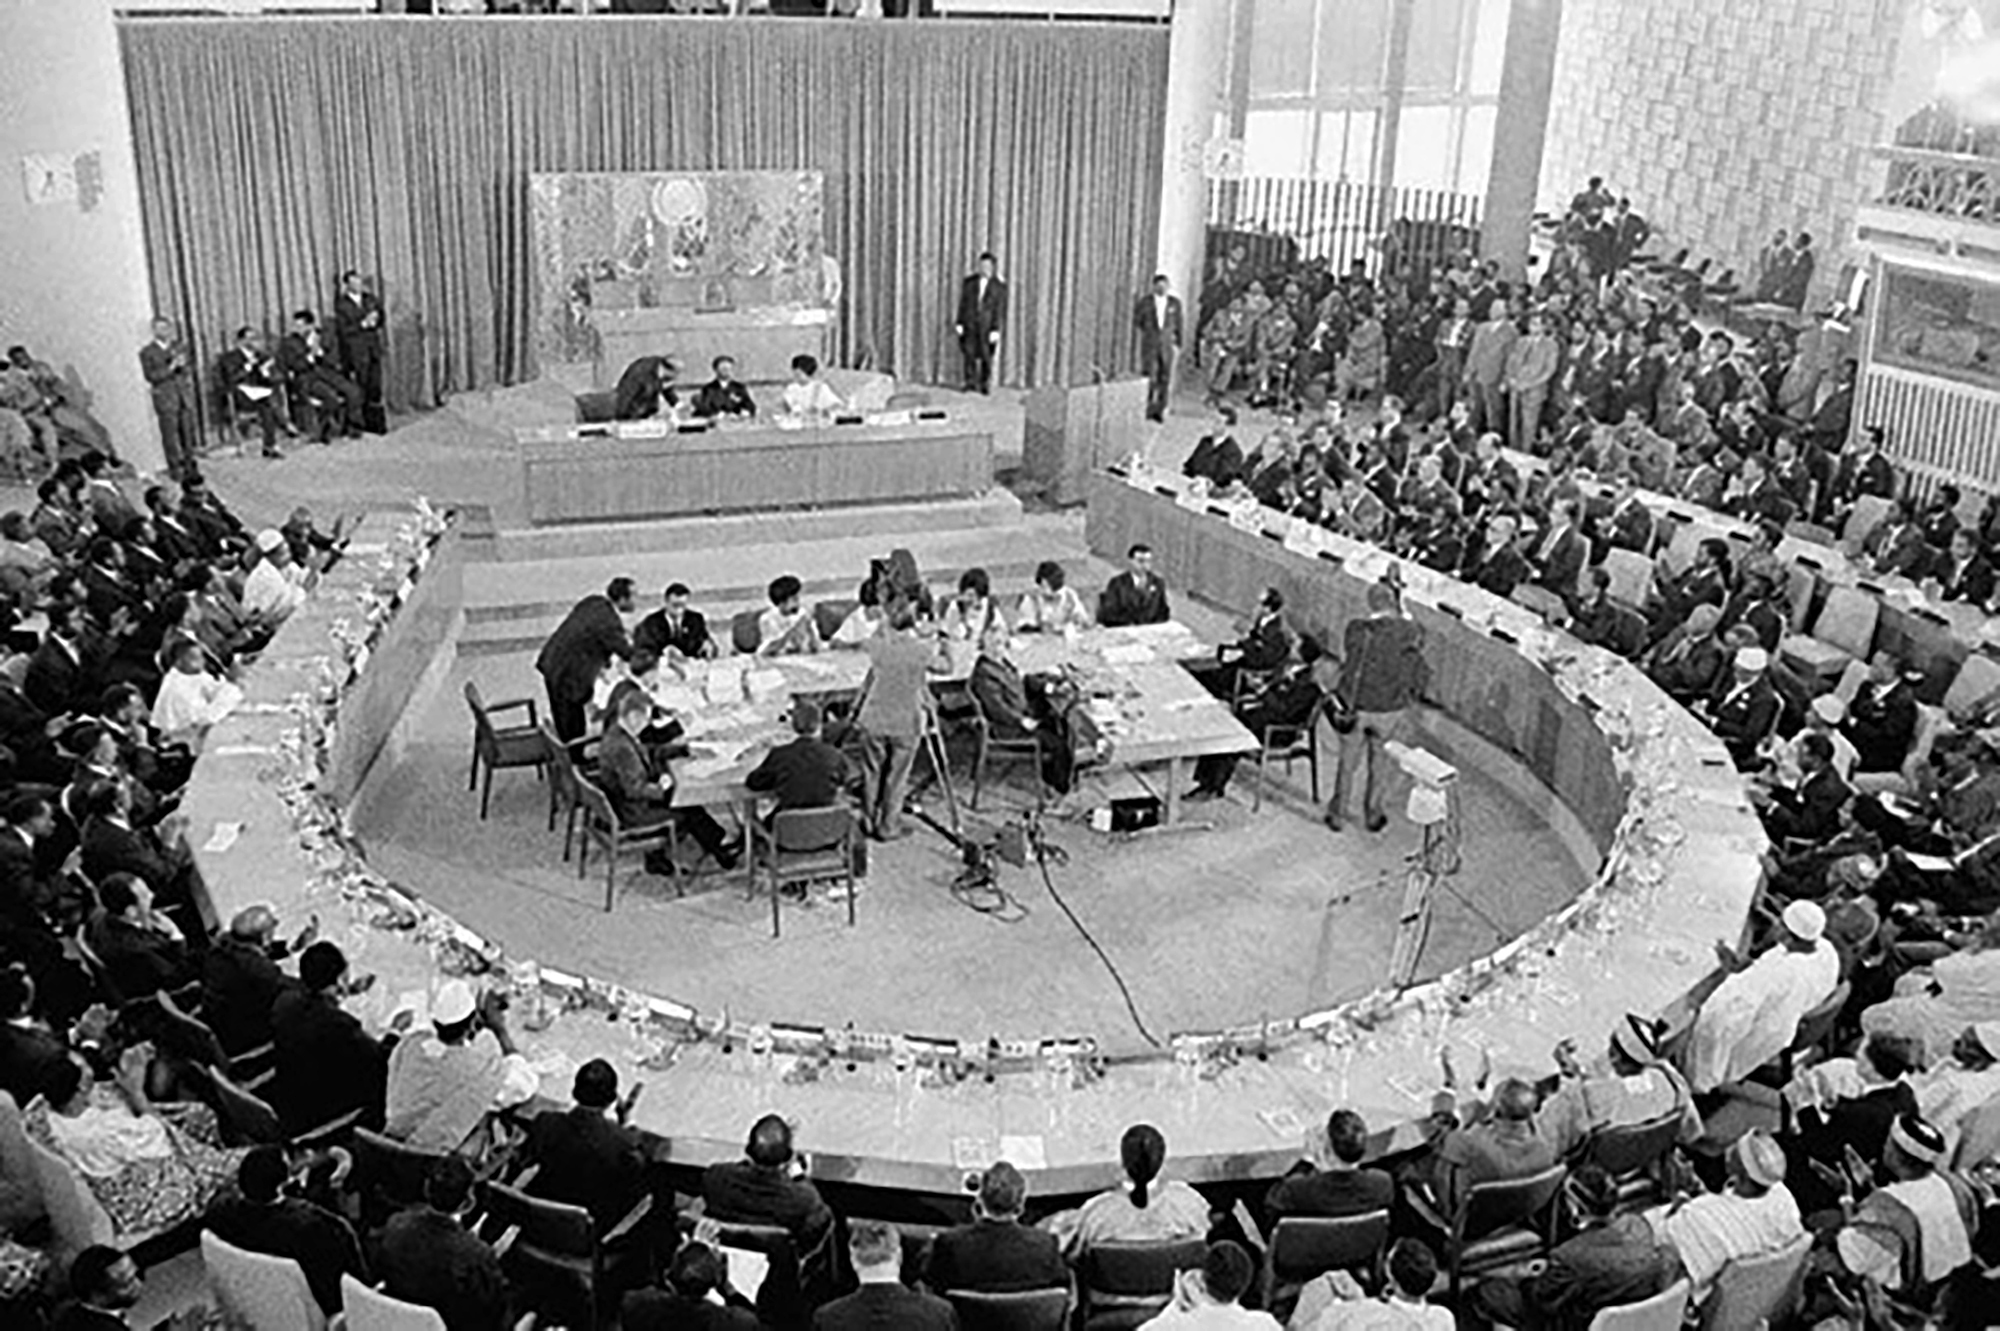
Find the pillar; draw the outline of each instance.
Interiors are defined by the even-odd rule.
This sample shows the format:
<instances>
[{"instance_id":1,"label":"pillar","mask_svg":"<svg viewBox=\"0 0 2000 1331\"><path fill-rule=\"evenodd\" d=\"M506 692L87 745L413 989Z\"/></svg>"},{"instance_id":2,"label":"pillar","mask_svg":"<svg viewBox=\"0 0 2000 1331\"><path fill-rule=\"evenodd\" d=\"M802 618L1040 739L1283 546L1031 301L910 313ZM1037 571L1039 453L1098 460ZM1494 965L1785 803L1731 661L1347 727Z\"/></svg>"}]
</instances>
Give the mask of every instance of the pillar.
<instances>
[{"instance_id":1,"label":"pillar","mask_svg":"<svg viewBox=\"0 0 2000 1331\"><path fill-rule=\"evenodd\" d=\"M1168 276L1183 302L1187 335L1190 339L1201 315L1197 308L1205 246L1207 197L1204 155L1210 140L1228 137L1230 118L1228 94L1232 64L1232 17L1241 5L1215 0L1184 0L1174 6L1171 24L1161 195L1156 251L1156 270ZM1248 24L1238 38L1248 46Z\"/></svg>"},{"instance_id":2,"label":"pillar","mask_svg":"<svg viewBox=\"0 0 2000 1331\"><path fill-rule=\"evenodd\" d=\"M1514 0L1506 43L1491 166L1482 222L1482 253L1499 262L1503 277L1517 281L1525 276L1533 214L1536 205L1561 20L1562 0Z\"/></svg>"},{"instance_id":3,"label":"pillar","mask_svg":"<svg viewBox=\"0 0 2000 1331\"><path fill-rule=\"evenodd\" d=\"M122 454L142 471L158 470L164 462L149 395L137 363L137 350L149 335L150 290L129 112L112 0L0 0L0 221L9 260L0 266L0 346L21 343L86 390L90 411L107 426ZM22 159L49 154L57 161L85 153L82 194L31 203Z\"/></svg>"}]
</instances>

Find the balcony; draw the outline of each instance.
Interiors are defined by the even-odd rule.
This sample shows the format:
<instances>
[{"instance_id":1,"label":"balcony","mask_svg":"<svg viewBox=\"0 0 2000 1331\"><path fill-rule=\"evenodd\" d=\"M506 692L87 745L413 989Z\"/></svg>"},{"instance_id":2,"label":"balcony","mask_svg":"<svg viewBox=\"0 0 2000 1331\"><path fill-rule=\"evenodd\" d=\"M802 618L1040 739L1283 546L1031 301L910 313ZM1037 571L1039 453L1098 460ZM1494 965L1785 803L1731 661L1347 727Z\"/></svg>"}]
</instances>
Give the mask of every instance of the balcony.
<instances>
[{"instance_id":1,"label":"balcony","mask_svg":"<svg viewBox=\"0 0 2000 1331\"><path fill-rule=\"evenodd\" d=\"M1884 251L1913 250L2000 267L2000 159L1909 147L1880 146L1873 156L1884 164L1883 183L1872 201L1862 204L1857 213L1857 238L1871 248Z\"/></svg>"}]
</instances>

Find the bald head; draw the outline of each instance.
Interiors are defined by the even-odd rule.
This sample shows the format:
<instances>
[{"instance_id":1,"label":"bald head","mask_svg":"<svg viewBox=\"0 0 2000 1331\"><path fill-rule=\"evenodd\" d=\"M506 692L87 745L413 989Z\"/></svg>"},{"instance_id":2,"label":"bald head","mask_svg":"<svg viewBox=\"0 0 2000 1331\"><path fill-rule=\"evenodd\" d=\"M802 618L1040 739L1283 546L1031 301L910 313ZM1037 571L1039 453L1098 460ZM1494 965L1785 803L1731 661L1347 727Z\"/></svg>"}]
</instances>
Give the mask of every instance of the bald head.
<instances>
[{"instance_id":1,"label":"bald head","mask_svg":"<svg viewBox=\"0 0 2000 1331\"><path fill-rule=\"evenodd\" d=\"M1518 1078L1509 1078L1502 1081L1496 1089L1492 1107L1493 1114L1498 1120L1519 1122L1531 1119L1539 1107L1539 1096L1531 1084Z\"/></svg>"},{"instance_id":2,"label":"bald head","mask_svg":"<svg viewBox=\"0 0 2000 1331\"><path fill-rule=\"evenodd\" d=\"M248 943L261 943L269 940L277 929L277 918L274 911L267 905L259 904L247 907L236 914L231 921L229 928L230 937L238 941Z\"/></svg>"}]
</instances>

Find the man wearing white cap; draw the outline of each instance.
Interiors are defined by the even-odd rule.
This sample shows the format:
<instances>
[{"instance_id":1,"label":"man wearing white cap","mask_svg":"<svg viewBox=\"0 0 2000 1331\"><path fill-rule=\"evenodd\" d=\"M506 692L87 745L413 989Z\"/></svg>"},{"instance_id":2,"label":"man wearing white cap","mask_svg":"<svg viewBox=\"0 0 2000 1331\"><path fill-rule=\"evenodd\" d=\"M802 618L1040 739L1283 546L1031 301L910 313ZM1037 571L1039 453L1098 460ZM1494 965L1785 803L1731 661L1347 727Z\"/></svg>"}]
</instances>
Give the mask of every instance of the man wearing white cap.
<instances>
[{"instance_id":1,"label":"man wearing white cap","mask_svg":"<svg viewBox=\"0 0 2000 1331\"><path fill-rule=\"evenodd\" d=\"M1728 1183L1722 1192L1701 1195L1646 1214L1658 1240L1675 1251L1688 1275L1697 1302L1704 1298L1717 1273L1730 1261L1777 1252L1806 1233L1795 1200L1784 1185L1786 1158L1782 1147L1769 1133L1757 1128L1734 1142L1727 1157Z\"/></svg>"},{"instance_id":2,"label":"man wearing white cap","mask_svg":"<svg viewBox=\"0 0 2000 1331\"><path fill-rule=\"evenodd\" d=\"M1732 677L1719 692L1711 712L1711 729L1726 745L1740 770L1754 766L1758 749L1775 731L1781 702L1767 675L1769 657L1761 647L1745 646L1734 652Z\"/></svg>"},{"instance_id":3,"label":"man wearing white cap","mask_svg":"<svg viewBox=\"0 0 2000 1331\"><path fill-rule=\"evenodd\" d=\"M255 539L259 560L245 580L241 601L245 612L267 626L273 628L280 624L303 603L313 576L292 560L290 549L281 532L273 527L259 531Z\"/></svg>"},{"instance_id":4,"label":"man wearing white cap","mask_svg":"<svg viewBox=\"0 0 2000 1331\"><path fill-rule=\"evenodd\" d=\"M1949 1151L1942 1132L1919 1117L1905 1114L1891 1128L1881 1167L1894 1181L1868 1192L1835 1237L1835 1250L1848 1273L1919 1299L1973 1259L1971 1237L1977 1227L1978 1200L1970 1183L1945 1169Z\"/></svg>"},{"instance_id":5,"label":"man wearing white cap","mask_svg":"<svg viewBox=\"0 0 2000 1331\"><path fill-rule=\"evenodd\" d=\"M1729 974L1702 1005L1692 1032L1688 1056L1689 1081L1698 1095L1740 1080L1778 1054L1793 1039L1800 1019L1832 994L1839 981L1839 962L1836 952L1823 937L1827 919L1821 907L1809 901L1793 901L1783 910L1781 940L1747 965L1722 941L1715 945Z\"/></svg>"},{"instance_id":6,"label":"man wearing white cap","mask_svg":"<svg viewBox=\"0 0 2000 1331\"><path fill-rule=\"evenodd\" d=\"M437 1152L457 1151L467 1144L488 1113L527 1101L538 1089L539 1077L516 1050L505 1021L505 996L490 991L477 1000L468 982L454 978L440 987L430 1011L434 1034L404 1039L390 1057L387 1080L385 1134L416 1148Z\"/></svg>"},{"instance_id":7,"label":"man wearing white cap","mask_svg":"<svg viewBox=\"0 0 2000 1331\"><path fill-rule=\"evenodd\" d=\"M1956 1145L1966 1116L2000 1096L2000 1021L1988 1020L1965 1027L1952 1045L1950 1060L1944 1060L1914 1077L1912 1084L1922 1118L1943 1133L1949 1144Z\"/></svg>"},{"instance_id":8,"label":"man wearing white cap","mask_svg":"<svg viewBox=\"0 0 2000 1331\"><path fill-rule=\"evenodd\" d=\"M1566 1040L1554 1051L1562 1081L1543 1103L1537 1130L1552 1144L1559 1158L1569 1158L1593 1134L1608 1127L1633 1126L1679 1115L1681 1142L1689 1142L1701 1135L1702 1123L1686 1082L1678 1072L1661 1060L1651 1029L1642 1020L1627 1013L1614 1021L1605 1057L1587 1069L1577 1061L1573 1041Z\"/></svg>"}]
</instances>

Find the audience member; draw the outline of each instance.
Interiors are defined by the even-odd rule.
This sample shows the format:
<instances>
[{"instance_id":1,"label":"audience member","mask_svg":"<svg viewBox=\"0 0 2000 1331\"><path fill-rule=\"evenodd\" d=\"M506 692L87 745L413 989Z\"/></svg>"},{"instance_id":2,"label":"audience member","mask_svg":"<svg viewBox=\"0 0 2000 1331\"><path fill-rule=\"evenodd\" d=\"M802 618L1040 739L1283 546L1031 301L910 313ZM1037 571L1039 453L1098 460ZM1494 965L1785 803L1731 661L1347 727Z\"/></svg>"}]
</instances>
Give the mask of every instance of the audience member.
<instances>
[{"instance_id":1,"label":"audience member","mask_svg":"<svg viewBox=\"0 0 2000 1331\"><path fill-rule=\"evenodd\" d=\"M277 1076L274 1102L288 1130L298 1133L358 1111L362 1123L373 1127L382 1121L389 1048L367 1033L359 1020L341 1007L341 999L351 987L347 982L348 962L338 946L323 940L308 945L299 958L299 987L281 990L271 1012Z\"/></svg>"},{"instance_id":2,"label":"audience member","mask_svg":"<svg viewBox=\"0 0 2000 1331\"><path fill-rule=\"evenodd\" d=\"M1018 1168L1003 1160L984 1171L974 1202L974 1222L939 1233L933 1242L924 1280L929 1288L937 1292L966 1291L997 1293L1065 1287L1072 1281L1055 1236L1021 1222L1027 1199L1027 1183Z\"/></svg>"},{"instance_id":3,"label":"audience member","mask_svg":"<svg viewBox=\"0 0 2000 1331\"><path fill-rule=\"evenodd\" d=\"M1161 1242L1206 1236L1211 1225L1211 1208L1205 1198L1184 1181L1159 1179L1166 1157L1166 1141L1158 1129L1142 1123L1127 1129L1120 1141L1121 1162L1132 1187L1111 1189L1092 1198L1079 1210L1051 1217L1049 1227L1072 1258L1080 1257L1097 1243Z\"/></svg>"},{"instance_id":4,"label":"audience member","mask_svg":"<svg viewBox=\"0 0 2000 1331\"><path fill-rule=\"evenodd\" d=\"M489 1113L523 1103L536 1093L540 1078L515 1047L505 1016L507 1001L503 993L490 989L475 997L470 983L454 978L441 986L430 1010L433 1033L400 1040L388 1058L384 1133L421 1151L440 1152L463 1150Z\"/></svg>"},{"instance_id":5,"label":"audience member","mask_svg":"<svg viewBox=\"0 0 2000 1331\"><path fill-rule=\"evenodd\" d=\"M355 1232L345 1219L309 1201L288 1194L293 1170L282 1147L266 1145L253 1148L243 1158L237 1171L237 1196L225 1198L208 1212L203 1224L223 1241L243 1250L296 1261L305 1275L317 1303L330 1318L342 1309L341 1275L348 1274L365 1281L366 1271Z\"/></svg>"},{"instance_id":6,"label":"audience member","mask_svg":"<svg viewBox=\"0 0 2000 1331\"><path fill-rule=\"evenodd\" d=\"M935 1295L910 1289L901 1282L902 1243L895 1229L879 1221L855 1221L850 1227L849 1252L859 1289L822 1306L813 1316L814 1331L875 1331L879 1328L909 1328L913 1331L955 1331L959 1322L950 1304Z\"/></svg>"},{"instance_id":7,"label":"audience member","mask_svg":"<svg viewBox=\"0 0 2000 1331\"><path fill-rule=\"evenodd\" d=\"M1783 908L1781 940L1753 960L1738 956L1724 944L1718 943L1726 977L1701 1005L1692 1032L1687 1059L1691 1085L1699 1094L1745 1078L1789 1044L1802 1017L1832 994L1839 980L1839 956L1825 937L1826 913L1811 901L1795 901Z\"/></svg>"},{"instance_id":8,"label":"audience member","mask_svg":"<svg viewBox=\"0 0 2000 1331\"><path fill-rule=\"evenodd\" d=\"M464 1220L475 1209L475 1179L471 1166L458 1156L447 1156L432 1164L425 1183L423 1203L390 1217L380 1236L374 1268L384 1291L394 1298L434 1309L443 1318L447 1331L498 1331L507 1325L508 1288L501 1264L493 1249L468 1229Z\"/></svg>"},{"instance_id":9,"label":"audience member","mask_svg":"<svg viewBox=\"0 0 2000 1331\"><path fill-rule=\"evenodd\" d=\"M1390 1246L1385 1263L1387 1279L1379 1298L1336 1299L1321 1306L1318 1300L1302 1297L1289 1325L1304 1331L1450 1331L1458 1325L1450 1309L1429 1303L1428 1298L1438 1276L1437 1258L1429 1246L1419 1239L1404 1236Z\"/></svg>"},{"instance_id":10,"label":"audience member","mask_svg":"<svg viewBox=\"0 0 2000 1331\"><path fill-rule=\"evenodd\" d=\"M1571 1331L1583 1331L1603 1309L1645 1301L1662 1291L1673 1279L1676 1258L1660 1244L1643 1216L1619 1213L1619 1187L1602 1167L1586 1163L1571 1174L1566 1192L1578 1227L1575 1233L1551 1249L1544 1267L1526 1279L1501 1276L1481 1281L1474 1297L1481 1313L1501 1326Z\"/></svg>"},{"instance_id":11,"label":"audience member","mask_svg":"<svg viewBox=\"0 0 2000 1331\"><path fill-rule=\"evenodd\" d=\"M1268 1312L1245 1309L1240 1301L1250 1291L1256 1269L1248 1253L1234 1241L1224 1240L1209 1245L1201 1270L1179 1272L1168 1307L1142 1327L1168 1331L1275 1331L1281 1324Z\"/></svg>"}]
</instances>

